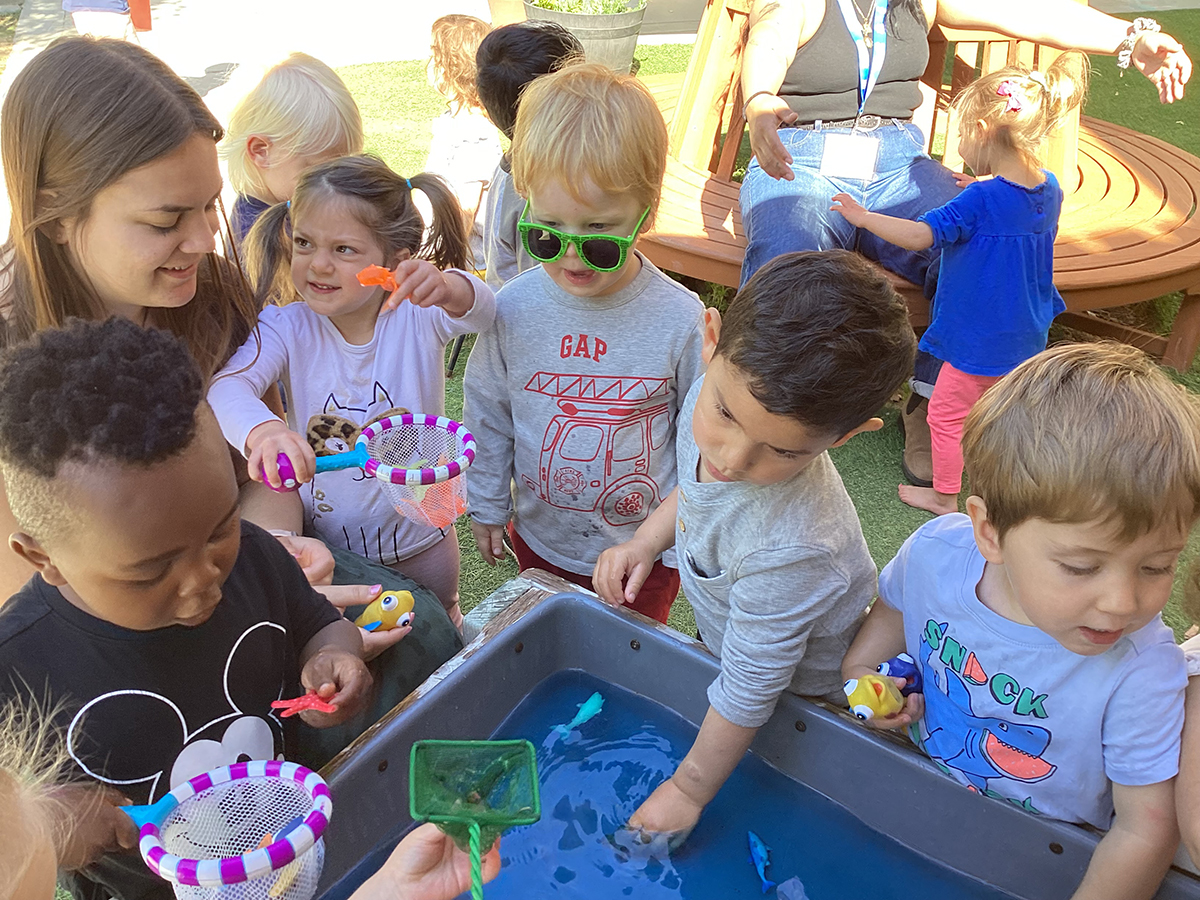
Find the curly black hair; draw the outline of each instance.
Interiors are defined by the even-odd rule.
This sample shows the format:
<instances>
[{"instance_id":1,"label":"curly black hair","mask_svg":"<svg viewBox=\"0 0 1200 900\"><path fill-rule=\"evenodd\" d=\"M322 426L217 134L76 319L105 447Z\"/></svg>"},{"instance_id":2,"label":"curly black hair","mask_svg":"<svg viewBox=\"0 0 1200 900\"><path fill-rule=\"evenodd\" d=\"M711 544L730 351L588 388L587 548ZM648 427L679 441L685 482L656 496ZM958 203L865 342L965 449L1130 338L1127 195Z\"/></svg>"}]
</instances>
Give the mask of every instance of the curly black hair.
<instances>
[{"instance_id":1,"label":"curly black hair","mask_svg":"<svg viewBox=\"0 0 1200 900\"><path fill-rule=\"evenodd\" d=\"M204 396L204 380L183 342L167 331L141 328L125 319L113 318L100 322L71 319L64 328L41 331L28 342L6 351L0 359L0 462L6 468L52 480L65 462L100 459L149 466L185 449L196 435L196 411Z\"/></svg>"}]
</instances>

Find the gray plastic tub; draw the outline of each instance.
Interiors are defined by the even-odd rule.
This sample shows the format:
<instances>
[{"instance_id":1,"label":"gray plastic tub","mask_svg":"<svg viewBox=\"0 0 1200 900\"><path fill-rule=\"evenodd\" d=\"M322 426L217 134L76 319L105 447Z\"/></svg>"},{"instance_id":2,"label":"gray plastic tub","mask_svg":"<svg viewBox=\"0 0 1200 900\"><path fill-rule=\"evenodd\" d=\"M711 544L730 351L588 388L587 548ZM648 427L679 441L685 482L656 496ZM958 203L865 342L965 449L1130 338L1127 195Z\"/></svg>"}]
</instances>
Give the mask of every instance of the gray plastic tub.
<instances>
[{"instance_id":1,"label":"gray plastic tub","mask_svg":"<svg viewBox=\"0 0 1200 900\"><path fill-rule=\"evenodd\" d=\"M718 672L718 663L701 645L665 627L579 594L558 594L511 612L518 619L497 632L492 627L326 768L336 810L327 837L322 890L330 887L386 839L390 841L409 826L407 772L411 743L424 738L485 739L528 692L549 675L565 669L580 669L673 709L698 727L707 710L706 689ZM942 774L914 750L873 735L848 717L786 693L770 721L760 731L751 750L782 772L838 802L870 826L895 837L898 813L911 825L898 838L913 851L1028 900L1060 900L1069 896L1083 875L1098 837L1087 830L1024 813L1006 804L971 793ZM1156 896L1161 900L1200 899L1200 881L1173 870ZM345 886L328 891L329 900L347 895Z\"/></svg>"}]
</instances>

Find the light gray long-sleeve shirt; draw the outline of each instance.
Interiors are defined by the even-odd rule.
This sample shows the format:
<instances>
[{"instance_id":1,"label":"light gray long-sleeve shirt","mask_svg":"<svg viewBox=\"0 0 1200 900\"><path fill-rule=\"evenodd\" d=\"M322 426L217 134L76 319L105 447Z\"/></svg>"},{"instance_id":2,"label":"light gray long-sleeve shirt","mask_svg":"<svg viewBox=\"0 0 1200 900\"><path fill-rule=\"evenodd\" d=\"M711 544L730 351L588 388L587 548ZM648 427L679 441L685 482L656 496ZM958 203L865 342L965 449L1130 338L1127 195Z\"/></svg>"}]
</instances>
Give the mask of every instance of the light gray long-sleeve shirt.
<instances>
[{"instance_id":1,"label":"light gray long-sleeve shirt","mask_svg":"<svg viewBox=\"0 0 1200 900\"><path fill-rule=\"evenodd\" d=\"M783 690L809 696L841 697L841 662L876 591L876 570L865 541L854 506L828 454L824 452L788 481L762 487L744 482L702 483L697 478L700 455L692 434L692 421L703 378L693 386L681 409L677 445L679 495L676 546L683 590L691 603L703 642L721 659L721 673L708 689L709 704L724 718L742 727L759 727L769 719Z\"/></svg>"},{"instance_id":2,"label":"light gray long-sleeve shirt","mask_svg":"<svg viewBox=\"0 0 1200 900\"><path fill-rule=\"evenodd\" d=\"M525 250L517 228L526 201L516 191L507 158L502 158L495 170L486 197L486 209L483 226L484 255L486 266L486 282L495 292L508 281L520 274L539 265Z\"/></svg>"},{"instance_id":3,"label":"light gray long-sleeve shirt","mask_svg":"<svg viewBox=\"0 0 1200 900\"><path fill-rule=\"evenodd\" d=\"M695 295L640 257L642 268L629 285L608 297L578 298L559 288L540 265L509 282L498 294L495 328L478 337L464 375L464 418L479 447L468 477L469 512L481 524L504 525L511 517L521 537L542 559L573 573L590 576L600 551L627 540L676 484L675 438L679 404L702 369L702 305ZM509 487L515 480L515 509Z\"/></svg>"}]
</instances>

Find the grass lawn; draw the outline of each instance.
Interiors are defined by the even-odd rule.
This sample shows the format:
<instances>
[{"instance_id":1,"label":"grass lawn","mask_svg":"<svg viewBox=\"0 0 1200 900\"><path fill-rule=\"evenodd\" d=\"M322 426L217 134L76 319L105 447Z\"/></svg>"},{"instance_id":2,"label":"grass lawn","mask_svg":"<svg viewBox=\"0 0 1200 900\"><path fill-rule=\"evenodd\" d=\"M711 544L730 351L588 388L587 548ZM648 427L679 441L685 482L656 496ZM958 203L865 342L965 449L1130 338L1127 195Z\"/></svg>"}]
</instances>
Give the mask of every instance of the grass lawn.
<instances>
[{"instance_id":1,"label":"grass lawn","mask_svg":"<svg viewBox=\"0 0 1200 900\"><path fill-rule=\"evenodd\" d=\"M7 13L0 16L0 71L2 71L10 55L15 38L15 33L20 13Z\"/></svg>"},{"instance_id":2,"label":"grass lawn","mask_svg":"<svg viewBox=\"0 0 1200 900\"><path fill-rule=\"evenodd\" d=\"M369 150L382 156L399 172L408 176L421 170L431 138L430 121L444 110L441 100L426 83L423 62L408 62L353 66L338 70L360 103ZM895 490L902 478L899 463L903 440L896 426L898 410L890 407L884 414L886 427L879 432L859 436L831 454L857 507L863 530L876 563L882 567L894 554L906 537L930 516L901 504ZM1200 118L1195 113L1195 99L1171 106L1160 105L1151 84L1139 75L1118 77L1114 59L1099 56L1093 60L1094 76L1085 113L1156 136L1200 156ZM458 523L463 555L461 586L464 609L469 609L516 572L512 564L491 569L482 563L465 522ZM643 75L685 71L691 45L640 46L637 51ZM1189 47L1200 47L1200 9L1155 13L1162 26ZM461 377L467 355L464 351L454 378L447 385L447 411L452 417L461 413ZM671 624L688 634L695 631L690 606L681 598L672 611ZM1187 625L1178 607L1182 579L1178 577L1174 597L1163 616L1180 635ZM1176 378L1193 390L1200 393L1200 366ZM1180 568L1181 575L1200 550L1200 538L1193 537ZM710 303L724 295L719 290L701 290L701 297ZM1170 300L1158 304L1160 317L1170 324Z\"/></svg>"}]
</instances>

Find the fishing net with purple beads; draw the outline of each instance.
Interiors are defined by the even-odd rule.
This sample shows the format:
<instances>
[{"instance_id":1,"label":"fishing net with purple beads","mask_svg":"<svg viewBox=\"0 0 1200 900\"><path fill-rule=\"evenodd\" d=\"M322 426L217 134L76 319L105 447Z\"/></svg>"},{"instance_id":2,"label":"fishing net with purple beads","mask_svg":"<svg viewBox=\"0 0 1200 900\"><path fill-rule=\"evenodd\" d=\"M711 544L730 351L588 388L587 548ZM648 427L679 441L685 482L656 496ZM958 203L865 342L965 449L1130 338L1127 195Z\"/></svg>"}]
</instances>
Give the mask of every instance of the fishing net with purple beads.
<instances>
[{"instance_id":1,"label":"fishing net with purple beads","mask_svg":"<svg viewBox=\"0 0 1200 900\"><path fill-rule=\"evenodd\" d=\"M292 763L257 761L222 767L195 778L171 792L180 800L158 828L148 824L141 829L140 850L148 866L171 884L178 900L310 900L315 895L324 860L323 831L333 810L327 787L318 774ZM274 838L268 846L259 847L267 834Z\"/></svg>"},{"instance_id":2,"label":"fishing net with purple beads","mask_svg":"<svg viewBox=\"0 0 1200 900\"><path fill-rule=\"evenodd\" d=\"M445 529L466 511L467 503L465 471L474 460L476 450L474 438L461 424L445 417L411 413L382 419L363 428L357 443L365 446L369 460L364 470L377 480L384 493L400 515L425 525Z\"/></svg>"}]
</instances>

